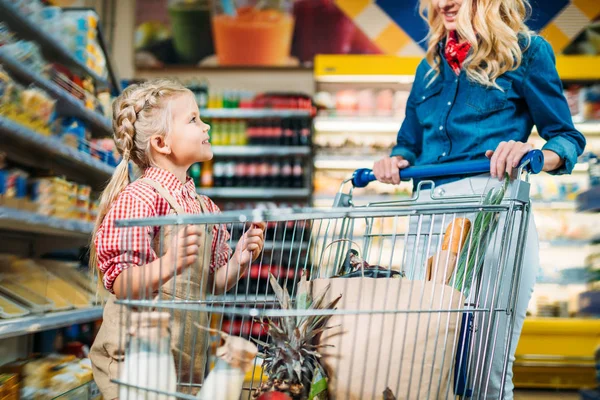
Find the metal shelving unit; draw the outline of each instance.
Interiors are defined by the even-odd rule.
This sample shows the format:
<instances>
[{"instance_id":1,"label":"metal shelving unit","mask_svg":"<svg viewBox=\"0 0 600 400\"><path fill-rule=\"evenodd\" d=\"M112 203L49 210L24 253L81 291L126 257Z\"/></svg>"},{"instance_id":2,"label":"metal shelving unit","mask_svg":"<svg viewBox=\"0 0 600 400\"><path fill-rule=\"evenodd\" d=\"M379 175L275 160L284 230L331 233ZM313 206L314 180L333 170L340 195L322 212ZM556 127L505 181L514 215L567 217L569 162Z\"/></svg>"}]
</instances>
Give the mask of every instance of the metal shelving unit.
<instances>
[{"instance_id":1,"label":"metal shelving unit","mask_svg":"<svg viewBox=\"0 0 600 400\"><path fill-rule=\"evenodd\" d=\"M40 134L5 117L0 116L0 133L4 138L2 147L6 152L8 158L38 168L54 171L71 179L93 183L98 189L110 178L114 171L113 167L93 157L89 154L80 151L61 142L57 138Z\"/></svg>"},{"instance_id":2,"label":"metal shelving unit","mask_svg":"<svg viewBox=\"0 0 600 400\"><path fill-rule=\"evenodd\" d=\"M274 156L307 156L311 154L311 148L306 146L250 146L213 146L212 148L214 156L227 157L251 157Z\"/></svg>"},{"instance_id":3,"label":"metal shelving unit","mask_svg":"<svg viewBox=\"0 0 600 400\"><path fill-rule=\"evenodd\" d=\"M233 118L231 119L240 118L248 119L263 118L307 118L311 117L311 110L283 109L262 109L240 108L223 108L221 109L203 109L199 111L202 118Z\"/></svg>"},{"instance_id":4,"label":"metal shelving unit","mask_svg":"<svg viewBox=\"0 0 600 400\"><path fill-rule=\"evenodd\" d=\"M31 334L47 330L70 326L76 324L89 322L97 320L102 317L102 312L103 308L100 305L95 307L50 313L39 315L33 315L21 318L0 321L0 339L3 339L20 336L24 334Z\"/></svg>"},{"instance_id":5,"label":"metal shelving unit","mask_svg":"<svg viewBox=\"0 0 600 400\"><path fill-rule=\"evenodd\" d=\"M109 84L105 78L98 75L79 60L58 40L45 32L25 15L21 14L14 4L13 0L0 0L0 13L4 16L3 21L8 24L10 28L18 34L21 38L34 41L38 43L45 57L49 60L61 63L75 71L91 77L99 84L106 87Z\"/></svg>"},{"instance_id":6,"label":"metal shelving unit","mask_svg":"<svg viewBox=\"0 0 600 400\"><path fill-rule=\"evenodd\" d=\"M103 136L112 135L112 128L110 120L99 113L86 108L82 102L53 82L38 74L26 67L0 48L0 63L11 73L26 84L34 84L50 94L50 96L57 100L57 111L64 115L74 116L88 123L92 131L98 136Z\"/></svg>"},{"instance_id":7,"label":"metal shelving unit","mask_svg":"<svg viewBox=\"0 0 600 400\"><path fill-rule=\"evenodd\" d=\"M7 230L47 235L66 237L72 237L82 239L87 239L91 233L93 228L93 223L83 221L50 217L29 211L0 206L0 230Z\"/></svg>"},{"instance_id":8,"label":"metal shelving unit","mask_svg":"<svg viewBox=\"0 0 600 400\"><path fill-rule=\"evenodd\" d=\"M297 199L301 198L306 199L310 197L311 193L310 189L306 188L280 188L258 188L250 187L248 188L200 188L197 190L199 194L218 199L272 199Z\"/></svg>"},{"instance_id":9,"label":"metal shelving unit","mask_svg":"<svg viewBox=\"0 0 600 400\"><path fill-rule=\"evenodd\" d=\"M28 168L47 171L64 176L68 179L91 185L96 189L101 189L114 172L114 168L75 148L68 146L56 137L46 136L1 115L0 126L1 150L9 160ZM0 198L0 235L1 251L28 257L36 257L49 251L59 251L87 243L94 225L86 221L45 216L34 212L29 202L16 203L15 199ZM46 61L63 65L80 77L93 80L96 88L108 88L115 92L120 92L120 84L107 58L110 79L98 75L77 58L62 42L40 28L29 16L21 13L13 0L0 0L0 14L2 21L21 39L33 41L38 45ZM111 121L95 110L86 108L83 101L59 84L21 62L4 49L0 47L0 62L5 70L25 86L34 85L56 100L56 112L60 115L76 117L85 123L94 136L101 137L112 135ZM39 332L97 320L102 317L102 306L92 306L82 309L31 315L21 318L0 320L0 340L25 336ZM28 346L18 346L23 349L30 346L32 339L24 338ZM100 45L105 48L101 31L99 31Z\"/></svg>"}]
</instances>

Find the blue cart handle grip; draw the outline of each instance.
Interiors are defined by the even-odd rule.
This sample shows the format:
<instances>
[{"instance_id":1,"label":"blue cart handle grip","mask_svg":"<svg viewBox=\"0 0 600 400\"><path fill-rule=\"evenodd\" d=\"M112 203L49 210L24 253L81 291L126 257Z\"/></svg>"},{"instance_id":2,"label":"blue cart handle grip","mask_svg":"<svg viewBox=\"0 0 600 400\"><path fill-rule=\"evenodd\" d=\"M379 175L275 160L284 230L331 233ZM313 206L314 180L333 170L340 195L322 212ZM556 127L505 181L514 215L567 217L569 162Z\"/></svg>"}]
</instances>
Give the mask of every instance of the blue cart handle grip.
<instances>
[{"instance_id":1,"label":"blue cart handle grip","mask_svg":"<svg viewBox=\"0 0 600 400\"><path fill-rule=\"evenodd\" d=\"M411 167L400 170L400 176L401 180L437 178L485 173L490 171L490 159L467 161ZM525 171L536 175L542 171L544 164L544 157L541 150L531 150L520 160L519 167L524 166ZM364 188L371 182L376 180L373 170L364 168L355 171L352 178L352 183L355 188Z\"/></svg>"}]
</instances>

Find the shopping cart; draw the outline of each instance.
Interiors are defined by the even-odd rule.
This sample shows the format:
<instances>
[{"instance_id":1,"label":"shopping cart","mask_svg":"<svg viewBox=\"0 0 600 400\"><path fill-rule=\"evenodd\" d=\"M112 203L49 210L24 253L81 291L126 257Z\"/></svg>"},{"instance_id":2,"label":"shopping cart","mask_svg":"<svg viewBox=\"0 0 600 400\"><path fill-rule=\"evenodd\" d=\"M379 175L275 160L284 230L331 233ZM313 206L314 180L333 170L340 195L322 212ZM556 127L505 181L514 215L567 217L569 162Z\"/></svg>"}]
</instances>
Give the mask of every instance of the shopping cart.
<instances>
[{"instance_id":1,"label":"shopping cart","mask_svg":"<svg viewBox=\"0 0 600 400\"><path fill-rule=\"evenodd\" d=\"M127 350L118 380L122 399L193 399L206 380L199 396L216 400L255 398L275 389L290 396L262 398L399 399L502 398L502 392L491 395L491 380L500 378L502 389L506 374L515 308L530 210L528 175L542 171L543 156L536 150L522 159L517 180L509 185L501 183L478 195L439 196L431 182L421 181L412 199L360 205L353 204L352 190L374 180L371 170L359 170L345 183L352 183L350 193L339 192L332 209L268 209L207 215L180 215L116 222L126 232L141 227L155 227L160 254L178 231L192 225L201 226L208 243L215 225L226 224L231 233L230 248L254 223L267 223L265 249L249 270L224 294L216 294L213 276L193 271L194 267L174 276L155 293L119 300L122 311L122 345ZM252 339L259 351L250 368L232 374L215 354L223 338L219 332ZM489 171L489 160L404 169L402 179L424 179L446 175L462 175ZM162 329L163 320L155 315L167 315L170 330ZM224 271L238 271L231 260ZM208 383L219 390L207 395ZM131 239L124 233L124 246Z\"/></svg>"}]
</instances>

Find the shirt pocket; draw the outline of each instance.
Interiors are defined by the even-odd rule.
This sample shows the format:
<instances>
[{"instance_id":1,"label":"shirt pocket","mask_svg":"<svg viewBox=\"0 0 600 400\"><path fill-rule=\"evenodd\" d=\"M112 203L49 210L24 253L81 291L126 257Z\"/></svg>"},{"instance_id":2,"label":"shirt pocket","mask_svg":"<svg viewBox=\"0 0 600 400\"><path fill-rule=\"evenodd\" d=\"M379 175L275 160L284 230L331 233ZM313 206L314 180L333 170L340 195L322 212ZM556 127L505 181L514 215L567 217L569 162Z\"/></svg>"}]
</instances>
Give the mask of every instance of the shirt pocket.
<instances>
[{"instance_id":1,"label":"shirt pocket","mask_svg":"<svg viewBox=\"0 0 600 400\"><path fill-rule=\"evenodd\" d=\"M495 81L503 89L501 90L495 87L490 87L482 85L478 83L469 81L469 91L466 102L468 106L478 111L482 117L486 115L503 109L509 106L508 102L509 93L512 89L512 81L509 79L500 77Z\"/></svg>"},{"instance_id":2,"label":"shirt pocket","mask_svg":"<svg viewBox=\"0 0 600 400\"><path fill-rule=\"evenodd\" d=\"M432 122L433 115L441 97L442 86L441 82L434 82L431 87L427 88L420 93L415 101L416 113L420 124L424 126Z\"/></svg>"}]
</instances>

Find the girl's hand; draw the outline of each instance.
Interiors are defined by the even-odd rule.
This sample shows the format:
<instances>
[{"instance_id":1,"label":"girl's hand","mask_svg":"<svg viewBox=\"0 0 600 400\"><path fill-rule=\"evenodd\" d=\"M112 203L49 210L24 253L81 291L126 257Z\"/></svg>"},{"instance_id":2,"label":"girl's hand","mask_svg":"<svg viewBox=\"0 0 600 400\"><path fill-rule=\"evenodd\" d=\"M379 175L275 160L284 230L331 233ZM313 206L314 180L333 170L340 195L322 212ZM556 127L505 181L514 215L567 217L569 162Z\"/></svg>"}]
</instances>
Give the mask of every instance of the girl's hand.
<instances>
[{"instance_id":1,"label":"girl's hand","mask_svg":"<svg viewBox=\"0 0 600 400\"><path fill-rule=\"evenodd\" d=\"M411 164L401 156L395 156L393 157L387 157L380 160L375 163L373 167L373 171L377 180L383 183L393 184L396 185L400 184L400 169L406 168Z\"/></svg>"},{"instance_id":2,"label":"girl's hand","mask_svg":"<svg viewBox=\"0 0 600 400\"><path fill-rule=\"evenodd\" d=\"M489 150L486 153L486 157L490 158L490 173L492 177L497 178L501 181L504 179L504 174L506 171L512 178L516 168L518 167L520 161L529 151L533 150L533 146L528 143L511 141L507 142L501 142L498 146L495 151Z\"/></svg>"},{"instance_id":3,"label":"girl's hand","mask_svg":"<svg viewBox=\"0 0 600 400\"><path fill-rule=\"evenodd\" d=\"M196 263L198 259L199 246L204 238L204 228L194 225L187 225L189 226L175 227L172 228L178 230L177 235L171 235L168 231L165 235L168 239L166 242L168 247L165 253L164 259L167 265L171 265L175 262L174 268L177 274Z\"/></svg>"},{"instance_id":4,"label":"girl's hand","mask_svg":"<svg viewBox=\"0 0 600 400\"><path fill-rule=\"evenodd\" d=\"M245 233L240 239L236 248L233 259L240 265L245 266L249 265L253 261L257 259L261 252L264 246L264 231L267 225L263 222L258 223L253 223L251 227Z\"/></svg>"}]
</instances>

